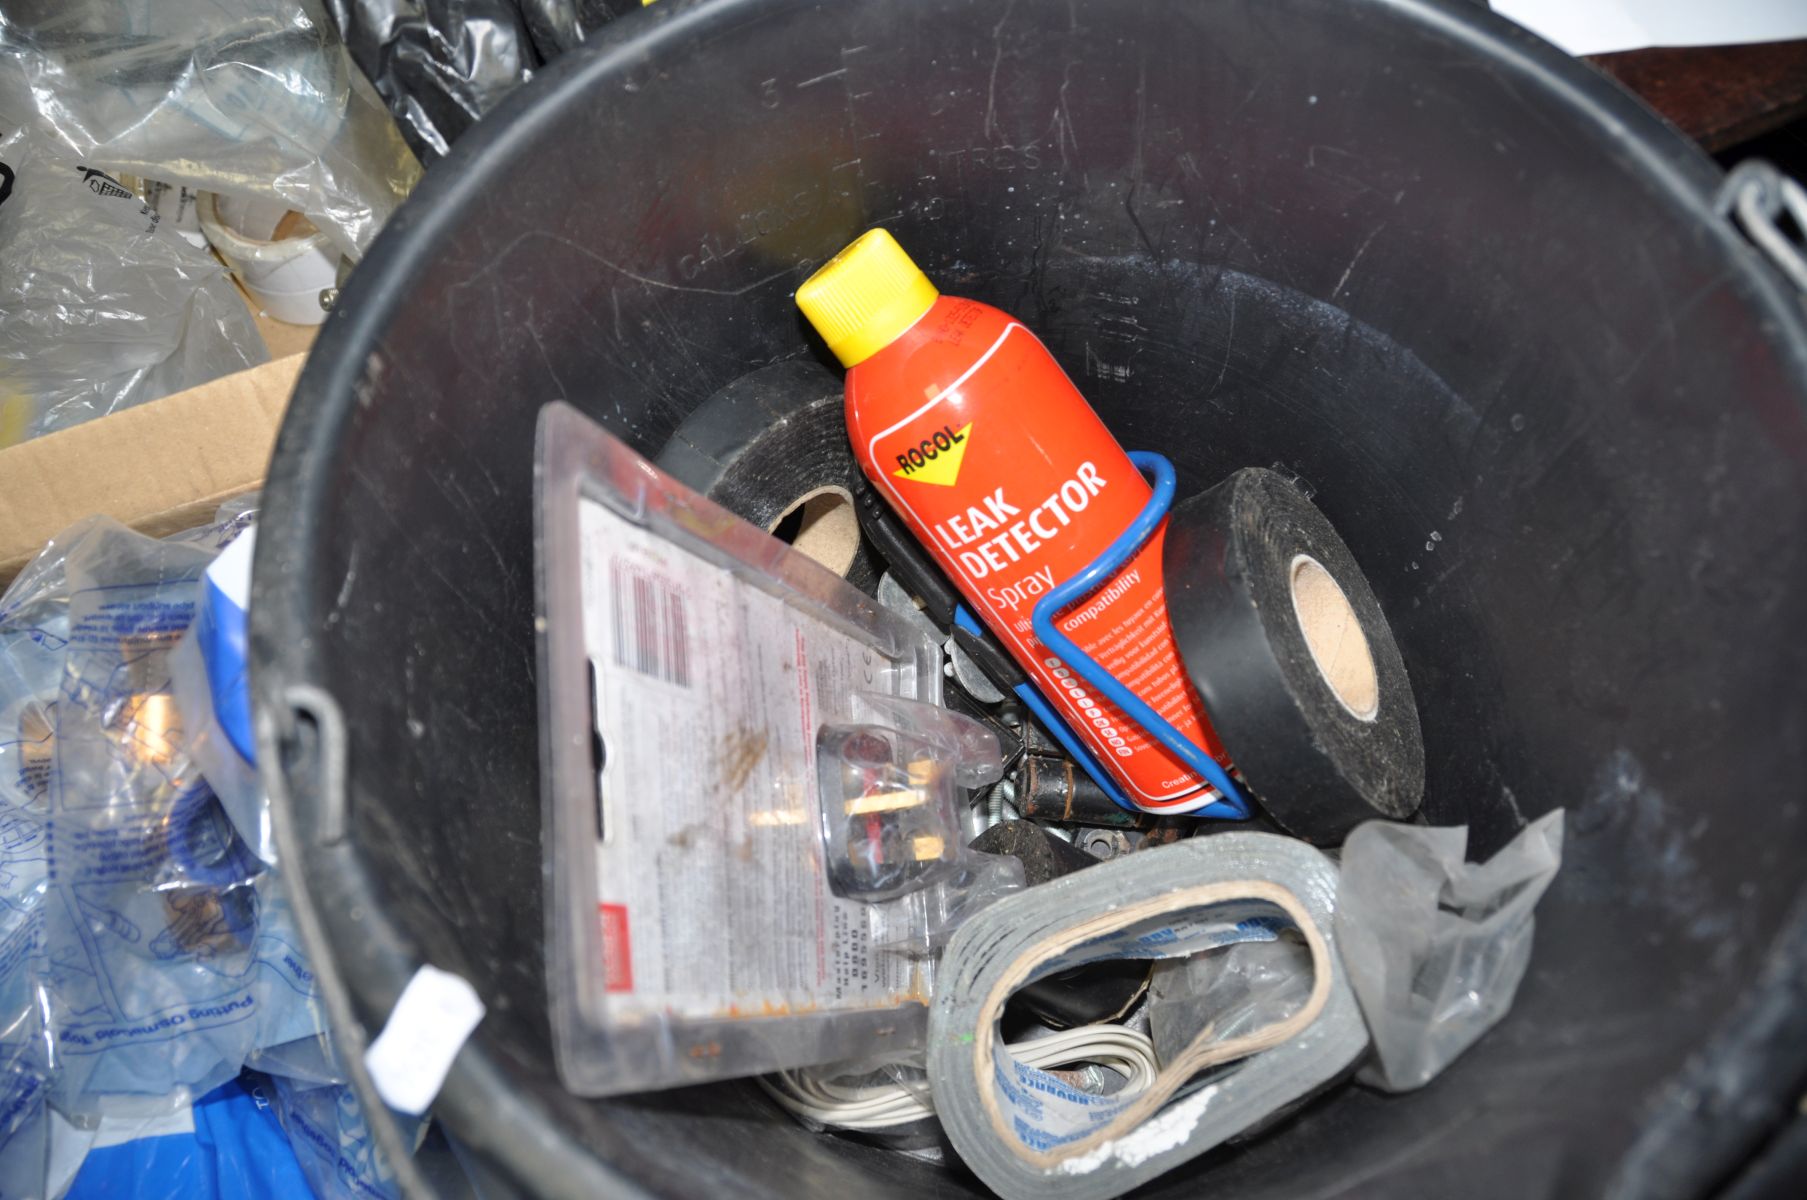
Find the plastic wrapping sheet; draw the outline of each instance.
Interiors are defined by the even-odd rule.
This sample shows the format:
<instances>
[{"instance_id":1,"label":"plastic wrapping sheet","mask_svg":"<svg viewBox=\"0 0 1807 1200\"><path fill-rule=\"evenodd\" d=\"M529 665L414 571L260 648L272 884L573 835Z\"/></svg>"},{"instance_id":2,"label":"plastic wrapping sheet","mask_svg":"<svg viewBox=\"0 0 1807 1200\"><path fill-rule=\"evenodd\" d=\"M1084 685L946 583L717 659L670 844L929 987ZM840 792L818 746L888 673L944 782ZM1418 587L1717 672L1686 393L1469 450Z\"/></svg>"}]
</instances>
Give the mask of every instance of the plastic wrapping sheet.
<instances>
[{"instance_id":1,"label":"plastic wrapping sheet","mask_svg":"<svg viewBox=\"0 0 1807 1200\"><path fill-rule=\"evenodd\" d=\"M1430 828L1375 821L1356 828L1342 849L1343 897L1336 923L1351 980L1374 1038L1375 1058L1362 1072L1361 1081L1393 1092L1425 1085L1507 1013L1528 965L1534 936L1533 910L1561 864L1564 816L1560 808L1534 821L1484 865L1465 862L1467 827Z\"/></svg>"},{"instance_id":2,"label":"plastic wrapping sheet","mask_svg":"<svg viewBox=\"0 0 1807 1200\"><path fill-rule=\"evenodd\" d=\"M94 167L219 192L277 197L306 215L347 253L360 255L418 176L419 167L369 84L355 68L315 0L10 0L0 24L0 127L30 129L55 144L62 157Z\"/></svg>"},{"instance_id":3,"label":"plastic wrapping sheet","mask_svg":"<svg viewBox=\"0 0 1807 1200\"><path fill-rule=\"evenodd\" d=\"M353 1088L342 1082L318 1085L281 1077L272 1080L278 1114L316 1200L399 1200L400 1188L371 1132ZM423 1120L397 1115L410 1148L417 1148L427 1126Z\"/></svg>"},{"instance_id":4,"label":"plastic wrapping sheet","mask_svg":"<svg viewBox=\"0 0 1807 1200\"><path fill-rule=\"evenodd\" d=\"M267 350L249 313L220 262L165 228L150 207L106 175L56 158L38 134L20 131L0 142L0 447L152 399L267 361Z\"/></svg>"},{"instance_id":5,"label":"plastic wrapping sheet","mask_svg":"<svg viewBox=\"0 0 1807 1200\"><path fill-rule=\"evenodd\" d=\"M1209 1025L1218 1038L1241 1037L1293 1015L1308 1000L1312 979L1310 951L1283 923L1274 922L1271 938L1256 937L1182 959L1167 959L1156 964L1151 972L1148 1007L1151 1037L1163 1062L1175 1057Z\"/></svg>"},{"instance_id":6,"label":"plastic wrapping sheet","mask_svg":"<svg viewBox=\"0 0 1807 1200\"><path fill-rule=\"evenodd\" d=\"M640 7L640 0L324 0L354 60L374 84L411 147L427 163L445 154L451 143L534 70L574 46L616 14Z\"/></svg>"}]
</instances>

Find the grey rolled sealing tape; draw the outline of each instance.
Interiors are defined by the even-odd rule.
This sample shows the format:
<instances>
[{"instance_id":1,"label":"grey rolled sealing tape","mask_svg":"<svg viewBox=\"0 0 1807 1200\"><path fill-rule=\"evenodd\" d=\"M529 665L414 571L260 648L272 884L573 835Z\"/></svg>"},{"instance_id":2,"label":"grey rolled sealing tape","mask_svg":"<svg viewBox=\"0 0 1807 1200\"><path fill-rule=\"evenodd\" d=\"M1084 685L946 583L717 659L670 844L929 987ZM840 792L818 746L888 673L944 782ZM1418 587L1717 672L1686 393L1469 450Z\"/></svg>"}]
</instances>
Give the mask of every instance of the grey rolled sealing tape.
<instances>
[{"instance_id":1,"label":"grey rolled sealing tape","mask_svg":"<svg viewBox=\"0 0 1807 1200\"><path fill-rule=\"evenodd\" d=\"M1223 833L1139 852L1008 897L972 916L951 941L940 964L931 1014L927 1065L938 1116L962 1160L1003 1200L1101 1200L1122 1194L1244 1131L1342 1076L1368 1046L1368 1034L1335 947L1333 920L1338 874L1331 860L1302 841L1262 833ZM1007 1054L997 1029L1007 997L1034 978L1104 959L1178 957L1241 941L1273 938L1284 925L1296 926L1310 953L1315 978L1309 998L1293 1016L1247 1035L1218 1041L1209 1026L1167 1065L1150 1088L1127 1099L1080 1093L1055 1076L1023 1065ZM1202 1070L1225 1067L1203 1084L1188 1087Z\"/></svg>"}]
</instances>

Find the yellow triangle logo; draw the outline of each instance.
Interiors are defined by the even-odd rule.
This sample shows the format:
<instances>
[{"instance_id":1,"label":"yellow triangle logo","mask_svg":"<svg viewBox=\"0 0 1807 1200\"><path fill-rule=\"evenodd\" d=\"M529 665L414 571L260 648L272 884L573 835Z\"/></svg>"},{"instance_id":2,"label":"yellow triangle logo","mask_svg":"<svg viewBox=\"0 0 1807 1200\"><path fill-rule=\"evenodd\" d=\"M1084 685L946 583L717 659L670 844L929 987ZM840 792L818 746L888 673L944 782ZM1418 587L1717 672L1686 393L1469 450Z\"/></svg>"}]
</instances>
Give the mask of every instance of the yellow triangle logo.
<instances>
[{"instance_id":1,"label":"yellow triangle logo","mask_svg":"<svg viewBox=\"0 0 1807 1200\"><path fill-rule=\"evenodd\" d=\"M955 486L970 439L973 422L956 431L949 426L943 426L904 453L896 456L900 466L891 473L896 477L941 486Z\"/></svg>"}]
</instances>

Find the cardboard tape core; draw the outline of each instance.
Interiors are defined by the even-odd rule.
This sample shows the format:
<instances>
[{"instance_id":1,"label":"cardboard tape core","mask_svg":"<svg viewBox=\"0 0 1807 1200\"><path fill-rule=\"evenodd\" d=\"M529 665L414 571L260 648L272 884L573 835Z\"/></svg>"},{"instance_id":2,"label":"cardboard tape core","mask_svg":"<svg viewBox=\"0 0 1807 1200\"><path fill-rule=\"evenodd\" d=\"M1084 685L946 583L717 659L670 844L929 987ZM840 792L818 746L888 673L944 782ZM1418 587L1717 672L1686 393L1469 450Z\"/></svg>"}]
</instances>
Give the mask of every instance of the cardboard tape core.
<instances>
[{"instance_id":1,"label":"cardboard tape core","mask_svg":"<svg viewBox=\"0 0 1807 1200\"><path fill-rule=\"evenodd\" d=\"M1373 721L1379 709L1379 684L1375 661L1356 612L1334 576L1311 555L1300 553L1293 559L1290 572L1290 587L1294 610L1315 666L1332 693L1352 715L1363 721Z\"/></svg>"},{"instance_id":2,"label":"cardboard tape core","mask_svg":"<svg viewBox=\"0 0 1807 1200\"><path fill-rule=\"evenodd\" d=\"M859 547L860 532L851 494L847 488L832 485L815 488L792 502L772 525L768 531L836 574L845 578L852 566Z\"/></svg>"}]
</instances>

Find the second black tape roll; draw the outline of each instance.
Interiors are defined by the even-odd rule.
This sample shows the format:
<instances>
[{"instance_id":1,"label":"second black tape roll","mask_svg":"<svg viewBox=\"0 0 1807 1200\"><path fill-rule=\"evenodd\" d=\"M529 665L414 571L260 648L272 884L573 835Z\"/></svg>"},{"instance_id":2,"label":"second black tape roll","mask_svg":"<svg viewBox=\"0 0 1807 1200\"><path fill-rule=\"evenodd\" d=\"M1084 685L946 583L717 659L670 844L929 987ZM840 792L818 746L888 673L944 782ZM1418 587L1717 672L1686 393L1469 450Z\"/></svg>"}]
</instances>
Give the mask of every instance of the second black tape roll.
<instances>
[{"instance_id":1,"label":"second black tape roll","mask_svg":"<svg viewBox=\"0 0 1807 1200\"><path fill-rule=\"evenodd\" d=\"M748 372L708 398L677 429L656 458L658 466L736 514L783 539L869 594L876 587L878 571L862 539L852 500L858 474L846 433L841 378L811 360L789 360Z\"/></svg>"},{"instance_id":2,"label":"second black tape roll","mask_svg":"<svg viewBox=\"0 0 1807 1200\"><path fill-rule=\"evenodd\" d=\"M1282 474L1252 467L1173 508L1163 551L1168 607L1179 653L1229 754L1268 814L1286 831L1321 845L1336 845L1363 820L1408 818L1420 805L1424 781L1424 751L1420 724L1405 666L1375 594L1331 523Z\"/></svg>"}]
</instances>

